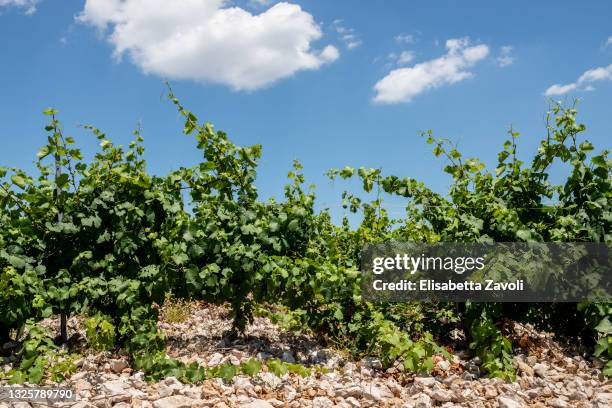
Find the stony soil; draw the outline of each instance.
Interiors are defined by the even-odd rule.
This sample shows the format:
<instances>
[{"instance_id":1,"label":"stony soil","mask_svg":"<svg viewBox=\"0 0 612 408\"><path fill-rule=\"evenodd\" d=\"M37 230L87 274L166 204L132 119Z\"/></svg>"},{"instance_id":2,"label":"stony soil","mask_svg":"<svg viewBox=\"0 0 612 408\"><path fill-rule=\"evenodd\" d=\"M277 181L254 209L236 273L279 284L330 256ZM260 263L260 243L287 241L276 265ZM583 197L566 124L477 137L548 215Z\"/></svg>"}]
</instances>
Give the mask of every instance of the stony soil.
<instances>
[{"instance_id":1,"label":"stony soil","mask_svg":"<svg viewBox=\"0 0 612 408\"><path fill-rule=\"evenodd\" d=\"M528 326L514 325L515 334L525 352L514 357L519 377L514 383L479 377L479 360L460 353L452 361L438 360L432 376L417 376L392 368L384 371L376 359L353 360L346 354L323 346L317 339L306 335L294 335L278 327L265 318L256 318L244 339L229 342L224 336L231 323L224 308L201 304L184 323L159 323L168 336L167 354L185 361L214 366L228 361L236 365L252 357L263 359L275 357L308 365L316 364L329 368L327 373L316 372L306 379L290 373L280 378L268 372L263 372L254 377L238 376L228 385L219 380L210 380L198 385L183 384L173 377L152 385L144 382L142 372L132 372L125 356L110 353L88 354L78 362L78 371L63 385L76 390L79 401L52 406L170 408L205 407L223 408L232 407L256 408L285 407L439 407L497 407L506 408L531 407L612 407L612 382L601 375L601 362L587 360L571 354L554 342L549 334L536 332ZM72 332L80 331L78 318L68 322ZM11 405L19 408L45 406L37 403L20 403ZM45 324L57 328L56 320L50 319ZM9 407L7 403L0 402L0 408Z\"/></svg>"}]
</instances>

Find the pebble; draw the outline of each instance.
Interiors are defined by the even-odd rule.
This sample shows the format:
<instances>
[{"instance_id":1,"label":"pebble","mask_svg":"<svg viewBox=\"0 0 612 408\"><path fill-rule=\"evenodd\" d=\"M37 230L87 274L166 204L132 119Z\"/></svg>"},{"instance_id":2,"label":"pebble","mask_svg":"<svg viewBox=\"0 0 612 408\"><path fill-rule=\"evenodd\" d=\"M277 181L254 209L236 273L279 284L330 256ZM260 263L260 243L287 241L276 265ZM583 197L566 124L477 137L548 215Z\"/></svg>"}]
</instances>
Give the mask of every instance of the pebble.
<instances>
[{"instance_id":1,"label":"pebble","mask_svg":"<svg viewBox=\"0 0 612 408\"><path fill-rule=\"evenodd\" d=\"M533 371L540 377L542 378L546 377L546 374L548 370L548 367L544 364L540 363L536 363L533 367Z\"/></svg>"},{"instance_id":2,"label":"pebble","mask_svg":"<svg viewBox=\"0 0 612 408\"><path fill-rule=\"evenodd\" d=\"M111 360L110 365L110 369L114 372L118 374L119 374L125 369L128 367L128 363L126 361L122 360Z\"/></svg>"},{"instance_id":3,"label":"pebble","mask_svg":"<svg viewBox=\"0 0 612 408\"><path fill-rule=\"evenodd\" d=\"M243 408L274 408L274 406L270 403L264 400L258 399L256 399L248 403L242 405Z\"/></svg>"},{"instance_id":4,"label":"pebble","mask_svg":"<svg viewBox=\"0 0 612 408\"><path fill-rule=\"evenodd\" d=\"M173 396L160 399L153 402L153 408L189 408L193 407L195 402L193 399L184 396L176 395L178 396Z\"/></svg>"},{"instance_id":5,"label":"pebble","mask_svg":"<svg viewBox=\"0 0 612 408\"><path fill-rule=\"evenodd\" d=\"M523 405L515 400L509 397L504 396L500 396L497 401L499 406L499 408L521 408Z\"/></svg>"}]
</instances>

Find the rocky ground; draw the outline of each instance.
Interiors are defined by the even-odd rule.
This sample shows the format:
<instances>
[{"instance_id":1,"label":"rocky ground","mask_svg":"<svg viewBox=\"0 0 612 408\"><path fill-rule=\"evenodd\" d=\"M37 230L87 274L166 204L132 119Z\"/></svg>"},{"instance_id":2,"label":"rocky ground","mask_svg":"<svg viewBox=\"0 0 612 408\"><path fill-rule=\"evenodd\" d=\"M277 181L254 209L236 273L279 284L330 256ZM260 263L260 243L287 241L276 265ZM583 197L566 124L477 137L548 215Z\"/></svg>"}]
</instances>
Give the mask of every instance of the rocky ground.
<instances>
[{"instance_id":1,"label":"rocky ground","mask_svg":"<svg viewBox=\"0 0 612 408\"><path fill-rule=\"evenodd\" d=\"M273 324L266 318L256 318L244 339L229 342L223 335L230 325L226 310L221 307L200 305L184 323L159 323L168 336L168 355L185 361L214 366L228 361L237 365L253 357L261 359L277 357L289 362L324 366L329 370L318 370L306 379L290 373L280 378L266 371L252 377L238 375L227 385L221 380L210 380L198 385L183 384L173 377L154 384L145 383L142 372L133 372L124 356L105 353L83 357L78 363L79 370L64 385L77 391L78 401L52 405L78 408L95 407L141 407L145 408L230 407L258 408L283 407L438 407L499 407L503 408L532 407L612 407L612 382L601 375L601 363L570 354L552 340L550 335L536 332L529 327L514 325L515 334L521 341L525 353L515 356L518 378L514 383L480 377L479 359L469 359L460 353L452 361L438 360L433 376L415 376L393 368L384 371L376 359L354 361L344 353L326 348L314 338L304 335L294 335ZM46 406L46 404L24 402L11 405L18 408ZM68 322L73 332L80 330L78 318ZM56 322L51 320L46 323L57 328ZM0 408L9 407L8 403L0 402Z\"/></svg>"}]
</instances>

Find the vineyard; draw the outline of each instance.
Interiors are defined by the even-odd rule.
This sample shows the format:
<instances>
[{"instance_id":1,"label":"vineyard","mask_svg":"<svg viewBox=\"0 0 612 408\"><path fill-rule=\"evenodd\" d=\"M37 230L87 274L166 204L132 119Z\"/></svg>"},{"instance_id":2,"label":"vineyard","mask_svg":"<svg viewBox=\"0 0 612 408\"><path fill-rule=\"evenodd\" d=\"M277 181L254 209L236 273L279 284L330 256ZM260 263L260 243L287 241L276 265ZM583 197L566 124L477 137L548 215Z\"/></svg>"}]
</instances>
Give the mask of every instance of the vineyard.
<instances>
[{"instance_id":1,"label":"vineyard","mask_svg":"<svg viewBox=\"0 0 612 408\"><path fill-rule=\"evenodd\" d=\"M172 358L166 351L167 337L159 318L170 305L185 304L227 308L232 323L222 335L230 341L244 339L251 326L264 317L290 328L299 328L354 360L376 361L375 370L397 369L406 375L435 374L440 361L453 361L453 353L461 351L480 361L481 375L512 383L518 380L521 369L514 357L526 347L510 335L512 323L554 333L556 340L579 351L587 360L601 362L600 376L612 376L612 305L587 303L403 303L375 304L360 299L359 253L365 244L395 240L419 242L612 242L612 161L607 150L599 151L581 135L586 127L577 121L575 106L553 105L547 116L547 132L530 162L518 160L519 134L512 130L497 157L497 167L489 170L478 158L465 158L450 141L436 138L430 130L422 134L423 142L430 144L453 181L448 194L436 193L419 180L384 173L380 168L346 168L329 170L329 179L359 181L363 191L345 191L342 196L344 208L360 218L356 225L346 216L338 226L327 210L317 210L314 190L308 187L300 163L294 162L282 200L261 201L255 187L257 164L263 152L260 145L241 147L185 108L170 90L169 98L185 121L183 133L193 139L202 159L196 167L181 167L164 176L149 174L144 157L143 137L137 131L128 147L117 145L101 130L89 125L84 129L99 141L99 150L90 162L85 161L73 138L64 134L56 111L49 108L46 143L38 152L35 176L16 168L0 168L0 343L4 360L0 382L14 384L63 383L75 373L80 353L123 352L131 367L151 383L172 377L183 383L199 384L215 379L229 383L237 376L254 376L267 371L281 377L288 372L304 377L323 374L325 367L278 358L252 358L234 365L230 362L211 366ZM396 220L385 210L385 197L405 200L405 217ZM75 316L83 322L86 334L83 346L69 323ZM561 183L553 183L550 174L553 167L566 173ZM58 325L53 331L39 322L50 319Z\"/></svg>"}]
</instances>

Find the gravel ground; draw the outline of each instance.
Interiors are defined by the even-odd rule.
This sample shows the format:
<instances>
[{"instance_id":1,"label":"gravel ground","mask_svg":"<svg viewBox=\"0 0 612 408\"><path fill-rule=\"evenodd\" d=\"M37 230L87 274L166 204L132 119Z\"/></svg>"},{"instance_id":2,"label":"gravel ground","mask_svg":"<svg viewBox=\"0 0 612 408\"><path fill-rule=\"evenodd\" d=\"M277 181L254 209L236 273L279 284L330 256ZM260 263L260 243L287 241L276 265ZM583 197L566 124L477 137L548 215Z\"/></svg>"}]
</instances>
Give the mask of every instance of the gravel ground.
<instances>
[{"instance_id":1,"label":"gravel ground","mask_svg":"<svg viewBox=\"0 0 612 408\"><path fill-rule=\"evenodd\" d=\"M244 338L231 342L223 336L231 324L224 307L199 304L184 323L159 324L167 335L167 354L188 363L193 362L213 366L228 362L237 365L253 357L264 359L275 357L307 365L320 365L327 368L326 373L319 370L306 379L291 373L279 377L264 371L253 377L239 375L226 385L220 380L209 380L197 385L183 384L173 377L154 384L145 383L142 372L132 372L125 356L110 353L88 354L78 362L78 371L63 385L76 390L78 402L52 405L78 408L95 407L141 407L145 408L230 407L260 408L299 407L448 407L496 407L507 408L530 407L612 407L612 381L601 376L601 361L589 361L568 352L553 340L550 334L536 332L528 326L514 325L514 331L525 353L515 356L518 378L514 383L479 377L479 360L459 353L450 361L438 360L432 376L417 376L392 368L384 371L376 359L353 360L346 354L326 347L315 338L305 335L294 335L271 323L269 319L257 317ZM46 404L24 402L11 405L0 401L0 408L11 406L20 408L50 406ZM69 320L69 327L73 333L80 331L79 318ZM48 319L45 323L50 327L57 328L57 319Z\"/></svg>"}]
</instances>

